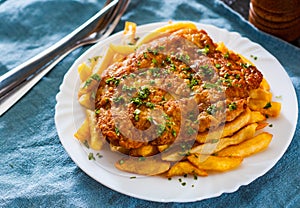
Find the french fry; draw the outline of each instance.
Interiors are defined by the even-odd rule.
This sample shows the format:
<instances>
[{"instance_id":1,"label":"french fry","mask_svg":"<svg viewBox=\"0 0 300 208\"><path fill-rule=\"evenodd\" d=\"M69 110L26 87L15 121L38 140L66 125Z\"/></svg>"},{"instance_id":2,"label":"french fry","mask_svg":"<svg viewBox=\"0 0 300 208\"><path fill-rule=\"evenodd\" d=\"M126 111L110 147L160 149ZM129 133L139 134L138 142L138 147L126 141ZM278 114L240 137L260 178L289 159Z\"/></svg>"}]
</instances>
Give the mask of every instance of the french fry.
<instances>
[{"instance_id":1,"label":"french fry","mask_svg":"<svg viewBox=\"0 0 300 208\"><path fill-rule=\"evenodd\" d=\"M131 45L120 45L110 44L110 48L116 53L124 55L127 55L134 52L136 47Z\"/></svg>"},{"instance_id":2,"label":"french fry","mask_svg":"<svg viewBox=\"0 0 300 208\"><path fill-rule=\"evenodd\" d=\"M256 124L258 124L258 127L257 125L256 130L260 130L264 128L269 125L267 122L260 122Z\"/></svg>"},{"instance_id":3,"label":"french fry","mask_svg":"<svg viewBox=\"0 0 300 208\"><path fill-rule=\"evenodd\" d=\"M92 70L91 67L87 66L86 63L83 63L78 66L78 71L81 82L82 82L86 81L88 77L92 74Z\"/></svg>"},{"instance_id":4,"label":"french fry","mask_svg":"<svg viewBox=\"0 0 300 208\"><path fill-rule=\"evenodd\" d=\"M104 139L100 131L97 127L97 123L94 111L90 110L87 109L86 112L89 125L90 135L90 139L89 144L90 148L94 149L95 150L99 150L102 148L104 141Z\"/></svg>"},{"instance_id":5,"label":"french fry","mask_svg":"<svg viewBox=\"0 0 300 208\"><path fill-rule=\"evenodd\" d=\"M93 109L95 105L94 100L91 99L91 92L84 94L79 97L78 102L84 107L88 109Z\"/></svg>"},{"instance_id":6,"label":"french fry","mask_svg":"<svg viewBox=\"0 0 300 208\"><path fill-rule=\"evenodd\" d=\"M203 157L202 155L198 154L193 154L186 158L199 169L214 171L227 171L236 168L242 163L243 159L242 157L221 157L213 156Z\"/></svg>"},{"instance_id":7,"label":"french fry","mask_svg":"<svg viewBox=\"0 0 300 208\"><path fill-rule=\"evenodd\" d=\"M80 97L85 94L87 94L93 91L98 87L100 80L101 80L100 75L95 73L88 77L88 79L81 84L80 87L78 94L78 97Z\"/></svg>"},{"instance_id":8,"label":"french fry","mask_svg":"<svg viewBox=\"0 0 300 208\"><path fill-rule=\"evenodd\" d=\"M74 135L79 141L83 143L87 141L87 143L90 139L90 131L89 126L88 119L86 118L83 123Z\"/></svg>"},{"instance_id":9,"label":"french fry","mask_svg":"<svg viewBox=\"0 0 300 208\"><path fill-rule=\"evenodd\" d=\"M198 168L193 165L188 161L182 161L184 162L179 162L172 166L168 171L166 175L166 177L181 176L186 175L184 174L189 174L201 176L206 176L208 175L206 171L198 169Z\"/></svg>"},{"instance_id":10,"label":"french fry","mask_svg":"<svg viewBox=\"0 0 300 208\"><path fill-rule=\"evenodd\" d=\"M263 132L254 137L239 144L238 145L230 146L224 149L217 153L215 154L218 156L227 156L242 157L246 157L254 154L264 150L267 148L270 143L272 139L272 134L265 132Z\"/></svg>"},{"instance_id":11,"label":"french fry","mask_svg":"<svg viewBox=\"0 0 300 208\"><path fill-rule=\"evenodd\" d=\"M257 111L251 111L250 116L250 120L249 118L248 124L256 123L265 121L266 119L266 118L261 112Z\"/></svg>"},{"instance_id":12,"label":"french fry","mask_svg":"<svg viewBox=\"0 0 300 208\"><path fill-rule=\"evenodd\" d=\"M281 103L272 101L270 102L268 102L264 100L253 99L249 99L248 106L249 106L251 110L255 111L259 111L264 114L273 117L275 117L279 115L281 110Z\"/></svg>"},{"instance_id":13,"label":"french fry","mask_svg":"<svg viewBox=\"0 0 300 208\"><path fill-rule=\"evenodd\" d=\"M230 122L225 124L224 128L222 127L219 128L212 132L206 133L208 132L198 133L197 138L197 142L202 143L204 143L214 139L217 138L229 136L231 135L246 125L249 124L249 121L251 117L251 111L247 109L247 110L234 120Z\"/></svg>"},{"instance_id":14,"label":"french fry","mask_svg":"<svg viewBox=\"0 0 300 208\"><path fill-rule=\"evenodd\" d=\"M153 31L147 35L145 36L141 39L137 41L136 45L139 46L142 44L149 42L154 39L159 38L159 37L164 35L168 33L169 33L182 29L188 28L193 29L197 29L196 25L190 22L177 22L179 23L175 23L169 24L165 26L159 28Z\"/></svg>"},{"instance_id":15,"label":"french fry","mask_svg":"<svg viewBox=\"0 0 300 208\"><path fill-rule=\"evenodd\" d=\"M123 45L134 44L135 44L136 27L136 23L127 21L125 23L123 34Z\"/></svg>"},{"instance_id":16,"label":"french fry","mask_svg":"<svg viewBox=\"0 0 300 208\"><path fill-rule=\"evenodd\" d=\"M265 102L270 102L272 99L272 93L266 90L259 88L257 89L251 90L250 93L249 97L253 99L257 99L267 101Z\"/></svg>"},{"instance_id":17,"label":"french fry","mask_svg":"<svg viewBox=\"0 0 300 208\"><path fill-rule=\"evenodd\" d=\"M270 90L270 86L266 79L264 77L262 81L260 84L260 88L265 90L268 91Z\"/></svg>"},{"instance_id":18,"label":"french fry","mask_svg":"<svg viewBox=\"0 0 300 208\"><path fill-rule=\"evenodd\" d=\"M216 139L216 141L211 142L200 145L197 146L192 148L190 151L190 153L210 154L212 154L221 150L228 146L241 143L242 142L254 136L256 130L257 124L255 123L253 124L251 124L245 127L236 133L232 136L219 139Z\"/></svg>"},{"instance_id":19,"label":"french fry","mask_svg":"<svg viewBox=\"0 0 300 208\"><path fill-rule=\"evenodd\" d=\"M204 176L208 175L207 171L225 171L233 169L239 166L242 162L244 157L250 156L267 148L272 139L272 135L265 132L254 136L257 130L265 128L268 124L266 120L268 116L276 117L280 114L281 104L273 101L269 83L264 77L258 89L254 89L250 91L247 105L247 109L232 121L228 122L213 131L198 133L195 144L192 149L186 148L182 148L180 144L172 145L162 145L158 146L146 145L136 149L127 149L121 146L117 146L109 144L111 151L123 153L130 156L122 159L114 164L119 170L144 175L158 175L166 172L166 177L178 176L189 174ZM97 150L101 149L105 141L98 127L95 113L93 110L95 106L95 93L101 80L101 74L113 63L134 52L139 46L150 41L167 35L172 32L183 29L197 29L195 24L188 22L171 23L167 25L157 29L140 39L135 38L136 32L136 23L126 21L122 41L123 45L118 45L110 44L107 49L105 55L101 61L98 56L89 59L89 64L83 63L78 67L78 71L81 82L80 88L78 94L79 103L86 108L86 119L74 135L79 141L83 143L87 142L90 148ZM217 44L217 50L224 54L228 53L237 55L241 58L239 62L253 64L250 60L241 55L229 50L222 42ZM172 167L171 162L178 162L174 164ZM159 153L161 158L155 156Z\"/></svg>"},{"instance_id":20,"label":"french fry","mask_svg":"<svg viewBox=\"0 0 300 208\"><path fill-rule=\"evenodd\" d=\"M147 145L143 146L139 148L135 149L131 149L130 151L130 155L133 156L145 156L143 157L150 156L154 155L159 152L158 151L157 147L152 145Z\"/></svg>"},{"instance_id":21,"label":"french fry","mask_svg":"<svg viewBox=\"0 0 300 208\"><path fill-rule=\"evenodd\" d=\"M281 107L281 103L272 101L271 104L271 106L270 107L266 109L262 109L262 112L266 115L273 117L276 117L280 115Z\"/></svg>"},{"instance_id":22,"label":"french fry","mask_svg":"<svg viewBox=\"0 0 300 208\"><path fill-rule=\"evenodd\" d=\"M158 175L163 173L169 170L170 166L170 163L156 159L147 157L127 157L120 160L115 163L115 167L122 171L144 175Z\"/></svg>"},{"instance_id":23,"label":"french fry","mask_svg":"<svg viewBox=\"0 0 300 208\"><path fill-rule=\"evenodd\" d=\"M162 152L169 148L169 145L161 145L157 146L157 147L160 153L161 152Z\"/></svg>"},{"instance_id":24,"label":"french fry","mask_svg":"<svg viewBox=\"0 0 300 208\"><path fill-rule=\"evenodd\" d=\"M125 148L121 146L116 146L111 143L110 144L110 150L113 152L119 152L124 154L129 155L129 151L131 150Z\"/></svg>"}]
</instances>

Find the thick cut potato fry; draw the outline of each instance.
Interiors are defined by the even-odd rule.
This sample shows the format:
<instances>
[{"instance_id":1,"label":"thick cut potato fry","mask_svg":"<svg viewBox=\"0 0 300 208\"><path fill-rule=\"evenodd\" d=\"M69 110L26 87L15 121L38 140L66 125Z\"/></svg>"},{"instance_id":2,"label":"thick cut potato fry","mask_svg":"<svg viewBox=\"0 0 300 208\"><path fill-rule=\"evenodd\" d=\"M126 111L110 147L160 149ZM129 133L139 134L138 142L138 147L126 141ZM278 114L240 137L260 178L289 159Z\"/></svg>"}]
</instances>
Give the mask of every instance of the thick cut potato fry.
<instances>
[{"instance_id":1,"label":"thick cut potato fry","mask_svg":"<svg viewBox=\"0 0 300 208\"><path fill-rule=\"evenodd\" d=\"M165 26L161 27L157 29L145 36L141 39L137 41L136 46L140 46L142 44L149 42L166 34L166 33L170 33L173 32L177 30L188 28L193 29L197 29L196 25L190 22L177 22L179 23L175 23L169 24Z\"/></svg>"},{"instance_id":2,"label":"thick cut potato fry","mask_svg":"<svg viewBox=\"0 0 300 208\"><path fill-rule=\"evenodd\" d=\"M135 44L136 27L136 23L127 21L126 20L124 28L122 41L123 45L134 44Z\"/></svg>"},{"instance_id":3,"label":"thick cut potato fry","mask_svg":"<svg viewBox=\"0 0 300 208\"><path fill-rule=\"evenodd\" d=\"M74 135L79 141L83 143L87 141L87 143L90 139L90 131L89 126L88 119L85 119L82 125L81 126Z\"/></svg>"},{"instance_id":4,"label":"thick cut potato fry","mask_svg":"<svg viewBox=\"0 0 300 208\"><path fill-rule=\"evenodd\" d=\"M110 143L110 150L113 152L118 152L128 155L130 150L125 148L121 146L116 146Z\"/></svg>"},{"instance_id":5,"label":"thick cut potato fry","mask_svg":"<svg viewBox=\"0 0 300 208\"><path fill-rule=\"evenodd\" d=\"M144 175L158 175L163 173L169 170L170 166L170 163L156 159L148 157L128 157L120 160L115 163L115 167L122 171L123 171Z\"/></svg>"},{"instance_id":6,"label":"thick cut potato fry","mask_svg":"<svg viewBox=\"0 0 300 208\"><path fill-rule=\"evenodd\" d=\"M201 169L205 170L218 171L227 171L233 169L237 167L242 163L243 159L242 157L223 157L211 156L205 157L199 154L193 154L187 158L190 162L198 168Z\"/></svg>"},{"instance_id":7,"label":"thick cut potato fry","mask_svg":"<svg viewBox=\"0 0 300 208\"><path fill-rule=\"evenodd\" d=\"M96 74L91 75L85 82L83 82L80 86L80 88L78 93L78 97L82 97L80 96L93 92L91 91L95 91L98 87L100 80L100 75Z\"/></svg>"},{"instance_id":8,"label":"thick cut potato fry","mask_svg":"<svg viewBox=\"0 0 300 208\"><path fill-rule=\"evenodd\" d=\"M268 91L270 90L270 86L266 79L264 77L260 85L260 88L265 90Z\"/></svg>"},{"instance_id":9,"label":"thick cut potato fry","mask_svg":"<svg viewBox=\"0 0 300 208\"><path fill-rule=\"evenodd\" d=\"M228 147L224 149L217 153L216 152L217 156L229 156L246 157L254 154L264 150L267 148L270 143L272 139L272 134L265 132L262 133L256 136L237 145L231 146Z\"/></svg>"},{"instance_id":10,"label":"thick cut potato fry","mask_svg":"<svg viewBox=\"0 0 300 208\"><path fill-rule=\"evenodd\" d=\"M127 55L134 52L136 47L131 45L120 45L110 44L110 48L116 53L124 55Z\"/></svg>"},{"instance_id":11,"label":"thick cut potato fry","mask_svg":"<svg viewBox=\"0 0 300 208\"><path fill-rule=\"evenodd\" d=\"M92 70L91 67L87 66L86 63L83 63L78 66L78 71L81 82L82 82L86 81L91 74L92 74Z\"/></svg>"},{"instance_id":12,"label":"thick cut potato fry","mask_svg":"<svg viewBox=\"0 0 300 208\"><path fill-rule=\"evenodd\" d=\"M257 111L251 111L250 118L248 122L248 124L256 123L265 121L266 119L266 118L261 112Z\"/></svg>"},{"instance_id":13,"label":"thick cut potato fry","mask_svg":"<svg viewBox=\"0 0 300 208\"><path fill-rule=\"evenodd\" d=\"M257 99L267 101L265 102L270 102L272 99L272 93L266 90L259 88L257 89L251 90L250 93L249 97L253 99Z\"/></svg>"},{"instance_id":14,"label":"thick cut potato fry","mask_svg":"<svg viewBox=\"0 0 300 208\"><path fill-rule=\"evenodd\" d=\"M97 127L97 123L95 115L95 112L87 109L86 112L90 130L90 139L89 144L90 148L94 149L95 150L99 150L102 148L104 141L104 139L100 131Z\"/></svg>"},{"instance_id":15,"label":"thick cut potato fry","mask_svg":"<svg viewBox=\"0 0 300 208\"><path fill-rule=\"evenodd\" d=\"M249 124L249 121L251 117L251 112L248 108L246 111L242 113L239 117L234 120L230 122L225 124L224 128L222 127L221 127L216 130L212 132L209 132L209 135L207 132L199 133L197 136L197 142L202 143L203 143L207 142L216 138L220 138L232 135L233 134L240 129L246 125Z\"/></svg>"},{"instance_id":16,"label":"thick cut potato fry","mask_svg":"<svg viewBox=\"0 0 300 208\"><path fill-rule=\"evenodd\" d=\"M264 128L270 124L266 122L260 122L256 124L258 124L258 127L257 125L256 130L259 130Z\"/></svg>"},{"instance_id":17,"label":"thick cut potato fry","mask_svg":"<svg viewBox=\"0 0 300 208\"><path fill-rule=\"evenodd\" d=\"M95 107L95 103L93 99L91 99L91 92L89 92L89 93L81 95L78 100L79 103L84 107L88 109L93 109Z\"/></svg>"},{"instance_id":18,"label":"thick cut potato fry","mask_svg":"<svg viewBox=\"0 0 300 208\"><path fill-rule=\"evenodd\" d=\"M130 155L133 156L145 156L143 157L147 156L151 156L154 155L159 152L156 146L150 145L147 145L143 146L139 148L135 149L131 149L130 151Z\"/></svg>"},{"instance_id":19,"label":"thick cut potato fry","mask_svg":"<svg viewBox=\"0 0 300 208\"><path fill-rule=\"evenodd\" d=\"M252 124L251 124L245 127L232 136L219 139L216 139L216 141L199 145L195 147L190 150L190 153L211 154L212 154L221 150L231 145L238 144L248 139L253 137L255 133L257 125L256 123Z\"/></svg>"},{"instance_id":20,"label":"thick cut potato fry","mask_svg":"<svg viewBox=\"0 0 300 208\"><path fill-rule=\"evenodd\" d=\"M181 176L186 175L184 174L189 174L201 176L206 176L208 175L206 171L198 169L198 168L193 165L188 161L182 161L184 162L179 162L172 166L169 170L166 175L166 177Z\"/></svg>"},{"instance_id":21,"label":"thick cut potato fry","mask_svg":"<svg viewBox=\"0 0 300 208\"><path fill-rule=\"evenodd\" d=\"M262 109L262 111L265 115L273 117L276 117L280 115L281 107L281 103L277 102L271 102L271 107L270 107L266 109Z\"/></svg>"},{"instance_id":22,"label":"thick cut potato fry","mask_svg":"<svg viewBox=\"0 0 300 208\"><path fill-rule=\"evenodd\" d=\"M162 152L169 148L169 145L161 145L157 146L157 147L160 153L161 152Z\"/></svg>"},{"instance_id":23,"label":"thick cut potato fry","mask_svg":"<svg viewBox=\"0 0 300 208\"><path fill-rule=\"evenodd\" d=\"M273 102L268 102L263 100L253 99L249 99L248 106L249 106L251 110L255 111L259 111L264 114L268 116L275 117L279 115L281 110L281 103L272 101Z\"/></svg>"}]
</instances>

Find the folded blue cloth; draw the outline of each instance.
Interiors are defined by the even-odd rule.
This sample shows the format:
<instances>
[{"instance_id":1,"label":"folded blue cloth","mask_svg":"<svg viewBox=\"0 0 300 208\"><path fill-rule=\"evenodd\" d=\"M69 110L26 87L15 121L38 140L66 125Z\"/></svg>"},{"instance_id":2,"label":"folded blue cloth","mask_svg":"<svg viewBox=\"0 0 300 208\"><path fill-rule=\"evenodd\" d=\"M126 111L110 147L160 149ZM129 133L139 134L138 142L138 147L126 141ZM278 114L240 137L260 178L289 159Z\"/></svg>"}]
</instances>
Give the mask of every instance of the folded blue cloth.
<instances>
[{"instance_id":1,"label":"folded blue cloth","mask_svg":"<svg viewBox=\"0 0 300 208\"><path fill-rule=\"evenodd\" d=\"M246 186L242 186L238 191L193 203L159 203L146 201L130 197L114 191L102 185L88 176L75 165L62 146L57 135L54 122L55 106L56 102L55 98L64 75L72 64L88 47L84 47L76 50L63 60L24 97L6 113L0 119L0 207L146 207L257 207L300 207L300 181L299 172L300 168L299 123L294 137L288 149L281 159L268 173ZM43 1L33 0L12 0L8 1L0 1L0 75L50 46L81 24L102 7L105 2L98 0L47 0ZM216 0L183 0L179 1L157 0L146 1L132 0L130 6L115 31L122 30L125 20L133 21L140 25L146 23L173 20L187 20L209 24L232 31L236 31L255 42L259 43L279 60L291 78L299 100L300 81L300 49L278 39L257 30L221 2Z\"/></svg>"}]
</instances>

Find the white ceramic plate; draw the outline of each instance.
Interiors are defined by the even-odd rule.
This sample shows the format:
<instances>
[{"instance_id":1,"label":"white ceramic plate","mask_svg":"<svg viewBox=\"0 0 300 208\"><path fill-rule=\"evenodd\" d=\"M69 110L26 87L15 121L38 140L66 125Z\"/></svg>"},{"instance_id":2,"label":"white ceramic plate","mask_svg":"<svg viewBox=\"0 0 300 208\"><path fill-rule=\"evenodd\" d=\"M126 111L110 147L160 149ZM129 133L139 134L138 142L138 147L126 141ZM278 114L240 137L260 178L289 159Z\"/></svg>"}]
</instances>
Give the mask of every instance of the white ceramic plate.
<instances>
[{"instance_id":1,"label":"white ceramic plate","mask_svg":"<svg viewBox=\"0 0 300 208\"><path fill-rule=\"evenodd\" d=\"M259 45L250 41L251 40L242 37L237 33L228 31L209 25L197 24L196 22L197 27L206 30L215 42L223 41L227 47L243 55L254 63L263 74L271 86L271 90L274 96L274 100L282 103L282 109L280 117L276 119L269 119L273 126L265 129L274 135L273 139L268 149L263 152L247 158L243 161L242 166L232 171L216 174L212 174L207 177L200 177L196 180L192 177L175 177L171 180L161 177L151 176L153 177L138 176L132 179L131 177L136 175L118 171L113 164L119 158L118 154L111 153L108 149L101 150L102 159L96 157L96 161L88 159L88 155L91 150L87 149L76 140L73 135L85 118L84 110L77 101L77 92L79 88L79 78L77 72L77 68L79 64L96 55L101 55L109 43L118 43L122 35L118 33L95 45L78 58L65 76L57 97L55 120L57 131L62 144L72 159L83 171L102 184L118 192L134 197L147 200L162 202L190 202L218 196L222 194L236 191L240 186L248 184L264 174L274 166L284 153L292 140L296 126L298 111L297 98L292 84L287 74L284 69L276 59L267 51ZM137 31L139 36L167 23L154 23L146 25L139 26ZM179 178L187 184L184 186L179 182ZM252 56L256 56L258 60L254 60Z\"/></svg>"}]
</instances>

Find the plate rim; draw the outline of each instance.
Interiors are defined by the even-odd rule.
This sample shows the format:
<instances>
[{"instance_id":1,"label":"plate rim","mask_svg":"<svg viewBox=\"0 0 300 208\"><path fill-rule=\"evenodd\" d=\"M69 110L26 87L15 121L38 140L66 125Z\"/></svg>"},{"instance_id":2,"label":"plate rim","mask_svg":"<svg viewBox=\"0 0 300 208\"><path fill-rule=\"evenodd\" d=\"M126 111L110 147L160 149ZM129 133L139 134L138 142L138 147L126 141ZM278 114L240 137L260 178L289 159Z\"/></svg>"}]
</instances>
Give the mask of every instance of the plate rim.
<instances>
[{"instance_id":1,"label":"plate rim","mask_svg":"<svg viewBox=\"0 0 300 208\"><path fill-rule=\"evenodd\" d=\"M292 131L290 133L289 141L286 146L281 152L274 164L267 168L255 177L255 179L236 185L230 190L221 190L218 192L209 196L200 196L196 198L187 200L179 199L175 197L171 199L159 199L148 197L142 197L137 194L129 193L125 191L116 190L116 188L109 185L109 184L101 182L92 174L83 167L82 168L81 159L77 157L70 153L69 148L66 143L62 138L62 130L59 124L59 110L63 87L64 84L72 69L80 63L82 59L86 58L86 56L98 47L102 45L106 42L110 42L116 38L121 35L122 31L116 33L104 40L94 45L86 51L78 58L74 62L65 75L59 91L55 98L57 102L55 108L55 124L60 141L68 154L71 158L74 163L84 172L99 183L117 192L133 197L150 201L161 202L190 202L199 201L204 199L211 198L219 196L224 193L231 193L237 191L241 187L249 184L256 180L260 177L264 175L271 169L275 166L285 153L287 149L290 145L295 133L297 123L298 113L298 102L295 90L293 85L285 69L280 63L273 55L260 45L243 36L236 32L229 31L223 28L220 28L213 25L209 25L190 21L183 21L186 22L191 22L196 24L197 28L204 26L223 31L224 32L235 35L239 38L252 44L256 45L262 49L270 55L274 60L278 64L282 67L282 71L289 79L289 84L293 92L291 92L294 96L296 103L296 111L294 119L295 120ZM163 25L169 22L155 22L138 26L138 30L142 30L149 27L156 28ZM184 22L182 21L173 21L176 22Z\"/></svg>"}]
</instances>

